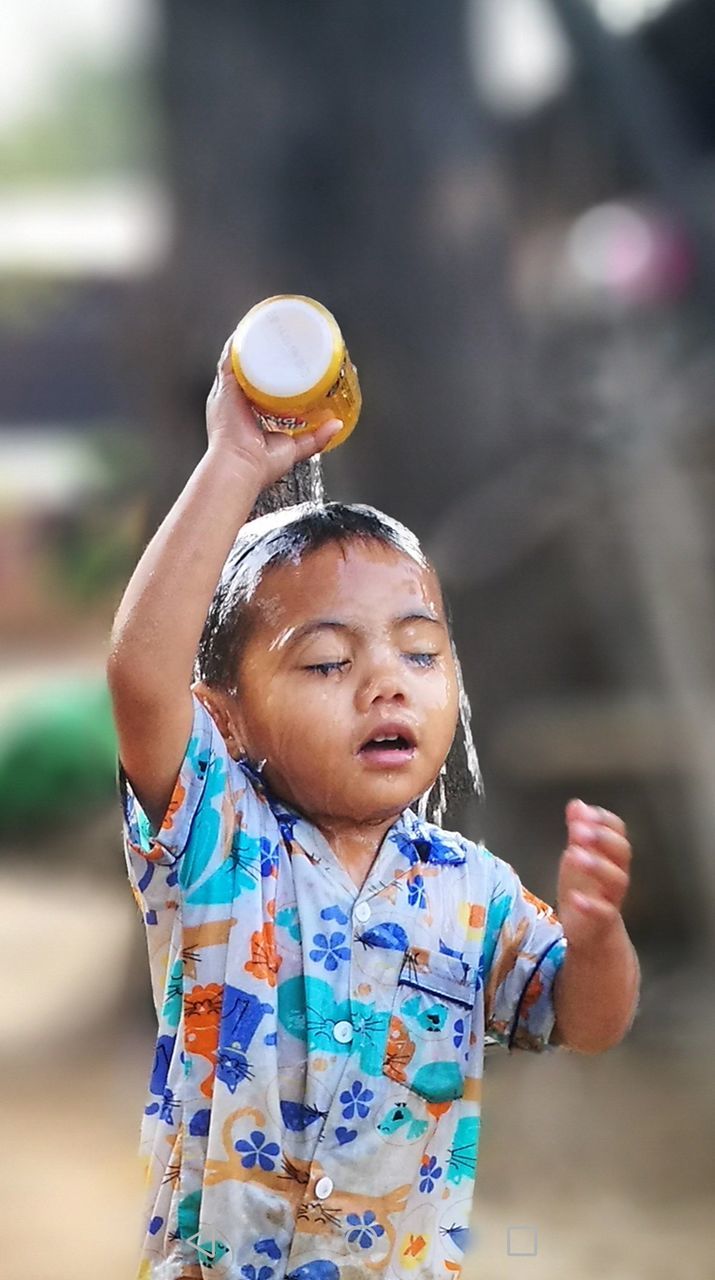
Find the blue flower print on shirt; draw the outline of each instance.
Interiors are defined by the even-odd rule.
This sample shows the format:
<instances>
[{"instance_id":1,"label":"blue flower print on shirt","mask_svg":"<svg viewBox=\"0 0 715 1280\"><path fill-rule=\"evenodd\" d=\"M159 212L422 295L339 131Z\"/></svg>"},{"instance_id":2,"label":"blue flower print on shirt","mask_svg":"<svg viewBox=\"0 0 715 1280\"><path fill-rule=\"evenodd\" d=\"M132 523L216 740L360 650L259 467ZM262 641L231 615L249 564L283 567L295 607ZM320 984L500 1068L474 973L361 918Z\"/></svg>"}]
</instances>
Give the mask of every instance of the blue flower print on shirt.
<instances>
[{"instance_id":1,"label":"blue flower print on shirt","mask_svg":"<svg viewBox=\"0 0 715 1280\"><path fill-rule=\"evenodd\" d=\"M322 909L320 914L322 919L328 921L334 919L340 925L344 925L348 923L348 917L336 903L332 905Z\"/></svg>"},{"instance_id":2,"label":"blue flower print on shirt","mask_svg":"<svg viewBox=\"0 0 715 1280\"><path fill-rule=\"evenodd\" d=\"M253 1264L247 1264L241 1267L241 1275L248 1280L271 1280L274 1274L274 1269L266 1265L262 1266L257 1270Z\"/></svg>"},{"instance_id":3,"label":"blue flower print on shirt","mask_svg":"<svg viewBox=\"0 0 715 1280\"><path fill-rule=\"evenodd\" d=\"M261 877L264 878L270 877L273 873L274 868L277 868L279 860L279 848L272 841L265 837L261 837L260 842L260 863Z\"/></svg>"},{"instance_id":4,"label":"blue flower print on shirt","mask_svg":"<svg viewBox=\"0 0 715 1280\"><path fill-rule=\"evenodd\" d=\"M425 1156L422 1161L420 1168L420 1178L419 1189L421 1193L431 1193L436 1183L442 1175L443 1169L439 1167L435 1156Z\"/></svg>"},{"instance_id":5,"label":"blue flower print on shirt","mask_svg":"<svg viewBox=\"0 0 715 1280\"><path fill-rule=\"evenodd\" d=\"M356 1114L363 1119L368 1116L370 1108L369 1103L374 1099L374 1093L363 1085L362 1081L356 1079L349 1090L343 1091L340 1095L340 1101L343 1105L342 1112L343 1118L350 1121Z\"/></svg>"},{"instance_id":6,"label":"blue flower print on shirt","mask_svg":"<svg viewBox=\"0 0 715 1280\"><path fill-rule=\"evenodd\" d=\"M426 909L426 896L424 886L424 880L421 875L417 875L408 883L408 904L411 906L416 906L420 909Z\"/></svg>"},{"instance_id":7,"label":"blue flower print on shirt","mask_svg":"<svg viewBox=\"0 0 715 1280\"><path fill-rule=\"evenodd\" d=\"M272 1171L275 1167L275 1158L279 1153L279 1146L273 1142L267 1142L266 1136L262 1131L255 1130L250 1133L250 1141L238 1140L235 1144L236 1151L245 1153L242 1157L241 1162L244 1168L254 1168L257 1162L264 1171Z\"/></svg>"},{"instance_id":8,"label":"blue flower print on shirt","mask_svg":"<svg viewBox=\"0 0 715 1280\"><path fill-rule=\"evenodd\" d=\"M464 1040L465 1028L464 1020L460 1017L455 1022L453 1028L453 1043L456 1048L460 1048Z\"/></svg>"},{"instance_id":9,"label":"blue flower print on shirt","mask_svg":"<svg viewBox=\"0 0 715 1280\"><path fill-rule=\"evenodd\" d=\"M363 1217L353 1213L347 1215L347 1222L354 1229L348 1232L347 1238L349 1243L358 1243L362 1249L370 1248L373 1243L373 1235L376 1239L384 1234L384 1227L377 1220L373 1211L368 1210Z\"/></svg>"},{"instance_id":10,"label":"blue flower print on shirt","mask_svg":"<svg viewBox=\"0 0 715 1280\"><path fill-rule=\"evenodd\" d=\"M316 933L313 938L314 948L310 953L310 958L323 963L327 971L334 972L338 967L340 960L350 960L350 949L344 945L346 934L338 932L332 932L329 940L324 933Z\"/></svg>"}]
</instances>

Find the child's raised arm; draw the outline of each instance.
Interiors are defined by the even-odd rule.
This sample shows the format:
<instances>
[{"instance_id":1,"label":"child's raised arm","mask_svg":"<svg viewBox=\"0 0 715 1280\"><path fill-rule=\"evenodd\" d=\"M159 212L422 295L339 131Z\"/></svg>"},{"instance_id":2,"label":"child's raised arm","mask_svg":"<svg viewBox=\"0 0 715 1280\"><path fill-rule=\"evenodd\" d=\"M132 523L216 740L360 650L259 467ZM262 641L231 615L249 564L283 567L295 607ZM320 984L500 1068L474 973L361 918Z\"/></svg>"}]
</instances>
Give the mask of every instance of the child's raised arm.
<instances>
[{"instance_id":1,"label":"child's raised arm","mask_svg":"<svg viewBox=\"0 0 715 1280\"><path fill-rule=\"evenodd\" d=\"M192 718L191 686L194 661L206 617L224 562L260 491L326 445L343 424L333 420L314 432L295 437L261 431L231 369L228 339L207 402L208 448L184 489L141 556L120 603L112 629L107 670L122 764L137 797L156 830L166 813L191 730Z\"/></svg>"}]
</instances>

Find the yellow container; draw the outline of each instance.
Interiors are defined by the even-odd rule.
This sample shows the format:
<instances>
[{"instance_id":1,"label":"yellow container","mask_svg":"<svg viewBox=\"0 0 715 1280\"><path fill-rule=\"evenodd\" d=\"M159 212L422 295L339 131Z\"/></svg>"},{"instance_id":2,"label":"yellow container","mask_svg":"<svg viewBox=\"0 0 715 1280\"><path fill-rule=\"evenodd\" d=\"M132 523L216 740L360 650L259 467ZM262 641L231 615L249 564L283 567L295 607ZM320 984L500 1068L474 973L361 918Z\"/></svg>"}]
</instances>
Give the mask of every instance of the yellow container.
<instances>
[{"instance_id":1,"label":"yellow container","mask_svg":"<svg viewBox=\"0 0 715 1280\"><path fill-rule=\"evenodd\" d=\"M351 434L358 420L362 402L357 370L351 361L339 327L331 313L317 301L301 295L276 295L256 304L240 321L232 338L231 355L233 370L263 429L297 435L313 430L332 417L342 420L344 427L327 445L326 452L338 446Z\"/></svg>"}]
</instances>

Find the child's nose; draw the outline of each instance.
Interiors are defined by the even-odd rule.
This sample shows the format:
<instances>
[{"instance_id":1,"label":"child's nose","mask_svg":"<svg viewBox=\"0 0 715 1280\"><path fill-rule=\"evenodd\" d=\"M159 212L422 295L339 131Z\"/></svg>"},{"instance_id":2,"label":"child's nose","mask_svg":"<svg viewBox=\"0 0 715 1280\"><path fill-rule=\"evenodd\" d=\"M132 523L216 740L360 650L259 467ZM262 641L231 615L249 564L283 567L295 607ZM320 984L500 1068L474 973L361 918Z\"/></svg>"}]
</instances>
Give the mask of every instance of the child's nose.
<instances>
[{"instance_id":1,"label":"child's nose","mask_svg":"<svg viewBox=\"0 0 715 1280\"><path fill-rule=\"evenodd\" d=\"M359 709L366 710L377 700L394 701L405 701L405 687L404 674L397 659L388 654L373 657L364 679L359 686L357 696Z\"/></svg>"}]
</instances>

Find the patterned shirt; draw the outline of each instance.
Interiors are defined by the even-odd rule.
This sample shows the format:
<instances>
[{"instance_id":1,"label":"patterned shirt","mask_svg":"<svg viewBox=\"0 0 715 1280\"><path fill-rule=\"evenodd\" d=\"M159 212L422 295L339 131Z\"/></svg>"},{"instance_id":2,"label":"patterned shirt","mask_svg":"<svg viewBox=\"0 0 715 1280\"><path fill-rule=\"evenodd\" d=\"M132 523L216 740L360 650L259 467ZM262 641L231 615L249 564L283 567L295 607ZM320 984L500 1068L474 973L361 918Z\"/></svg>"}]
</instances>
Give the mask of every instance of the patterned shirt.
<instances>
[{"instance_id":1,"label":"patterned shirt","mask_svg":"<svg viewBox=\"0 0 715 1280\"><path fill-rule=\"evenodd\" d=\"M510 1049L553 1051L553 980L565 957L567 942L553 909L525 889L511 866L479 845L420 819L408 808L387 832L363 887L359 890L317 827L270 795L253 766L233 761L207 708L194 696L192 733L166 816L156 836L120 766L126 856L130 882L145 923L158 1034L139 1146L147 1172L146 1223L138 1280L357 1280L369 1276L417 1280L459 1276L467 1243L477 1163L485 1037Z\"/></svg>"}]
</instances>

